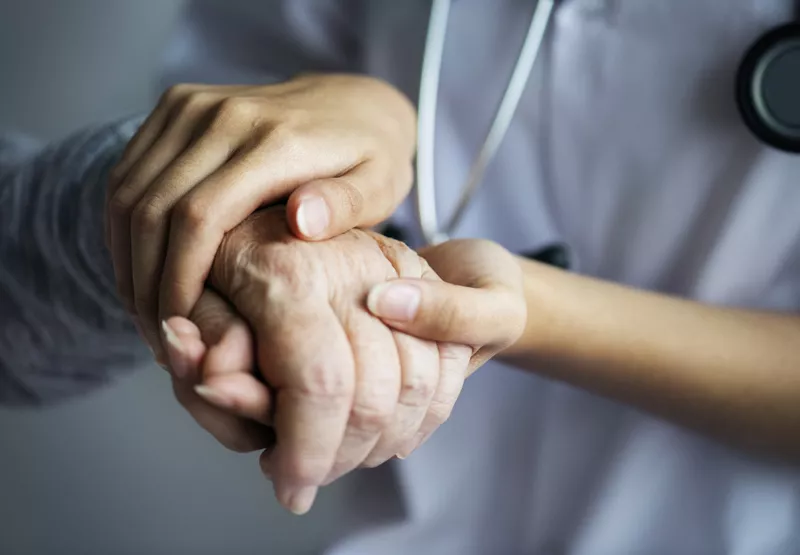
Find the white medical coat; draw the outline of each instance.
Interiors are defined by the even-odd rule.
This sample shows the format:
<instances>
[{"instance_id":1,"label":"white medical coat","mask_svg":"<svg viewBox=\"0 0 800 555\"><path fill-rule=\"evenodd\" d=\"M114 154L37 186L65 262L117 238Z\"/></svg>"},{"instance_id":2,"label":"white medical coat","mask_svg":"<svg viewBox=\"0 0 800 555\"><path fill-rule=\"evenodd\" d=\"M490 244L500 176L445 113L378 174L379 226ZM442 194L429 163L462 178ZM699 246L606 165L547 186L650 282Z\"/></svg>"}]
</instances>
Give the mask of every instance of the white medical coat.
<instances>
[{"instance_id":1,"label":"white medical coat","mask_svg":"<svg viewBox=\"0 0 800 555\"><path fill-rule=\"evenodd\" d=\"M513 125L457 235L495 239L513 251L529 251L555 240L566 241L575 256L576 271L627 284L719 304L794 311L800 309L800 158L761 146L744 125L734 105L733 80L743 53L763 32L792 18L791 0L567 0L560 3ZM422 449L397 466L397 492L405 506L403 519L350 529L330 554L547 554L600 555L717 554L750 555L800 553L800 474L741 454L665 422L588 393L491 363L470 379L450 421ZM288 0L284 1L204 0L192 3L167 55L165 82L261 83L308 71L365 72L388 80L416 100L430 2L419 0ZM514 66L535 2L527 0L455 0L452 8L442 74L437 139L438 198L443 219L450 212ZM398 210L397 222L414 228L410 203Z\"/></svg>"}]
</instances>

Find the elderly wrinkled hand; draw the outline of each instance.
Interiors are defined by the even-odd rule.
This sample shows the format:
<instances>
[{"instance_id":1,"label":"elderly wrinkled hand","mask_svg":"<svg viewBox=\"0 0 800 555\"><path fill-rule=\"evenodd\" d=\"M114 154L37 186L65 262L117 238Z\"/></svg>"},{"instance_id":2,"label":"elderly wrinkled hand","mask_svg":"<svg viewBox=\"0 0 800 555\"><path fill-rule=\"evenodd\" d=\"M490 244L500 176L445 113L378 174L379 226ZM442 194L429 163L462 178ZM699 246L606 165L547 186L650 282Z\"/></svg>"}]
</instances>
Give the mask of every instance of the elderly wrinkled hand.
<instances>
[{"instance_id":1,"label":"elderly wrinkled hand","mask_svg":"<svg viewBox=\"0 0 800 555\"><path fill-rule=\"evenodd\" d=\"M203 426L229 446L241 451L269 446L270 434L253 423L273 426L276 442L262 457L262 468L273 480L279 500L292 511L303 514L312 505L317 489L358 467L378 465L397 455L406 457L448 417L465 379L472 350L466 346L421 340L389 328L366 309L367 295L372 287L398 277L439 280L423 259L405 245L368 231L354 230L321 243L299 241L290 233L283 208L260 211L225 238L210 275L213 286L226 300L207 292L192 315L200 330L183 318L171 318L165 328L169 354L179 399ZM202 376L192 376L191 366L202 362ZM250 372L256 366L263 383ZM202 387L192 388L201 378Z\"/></svg>"}]
</instances>

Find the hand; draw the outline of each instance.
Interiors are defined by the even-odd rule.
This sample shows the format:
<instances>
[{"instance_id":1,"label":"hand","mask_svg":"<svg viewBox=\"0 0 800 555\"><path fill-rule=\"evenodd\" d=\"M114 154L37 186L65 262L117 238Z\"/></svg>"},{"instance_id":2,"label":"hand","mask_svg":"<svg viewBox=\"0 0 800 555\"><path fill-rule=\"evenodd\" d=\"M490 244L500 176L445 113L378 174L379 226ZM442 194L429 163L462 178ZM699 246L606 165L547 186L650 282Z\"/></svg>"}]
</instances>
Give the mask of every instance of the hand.
<instances>
[{"instance_id":1,"label":"hand","mask_svg":"<svg viewBox=\"0 0 800 555\"><path fill-rule=\"evenodd\" d=\"M275 443L274 430L270 427L272 407L271 392L254 374L254 344L252 334L247 324L226 301L207 288L194 308L189 320L175 316L163 324L163 329L175 396L180 403L201 426L226 448L242 453L271 448Z\"/></svg>"},{"instance_id":2,"label":"hand","mask_svg":"<svg viewBox=\"0 0 800 555\"><path fill-rule=\"evenodd\" d=\"M368 313L365 305L368 289L391 278L404 277L433 280L438 278L418 255L402 244L367 231L354 230L322 243L307 243L290 236L282 209L271 209L257 213L224 240L211 273L213 285L249 323L257 338L256 363L268 386L251 377L248 365L237 360L238 369L223 376L209 373L209 360L203 362L203 387L196 389L208 402L235 415L245 416L265 424L274 423L278 444L262 458L262 469L272 477L279 500L292 511L303 514L309 508L319 487L360 466L376 466L397 455L406 456L424 441L448 416L462 386L471 352L470 347L426 342L392 330ZM198 332L185 328L191 323L174 317L168 327L185 335ZM173 371L188 374L176 364L185 354L171 352ZM250 380L248 385L230 385L233 380ZM218 362L225 356L217 351L215 357ZM236 446L253 444L249 438Z\"/></svg>"},{"instance_id":3,"label":"hand","mask_svg":"<svg viewBox=\"0 0 800 555\"><path fill-rule=\"evenodd\" d=\"M218 86L180 85L169 90L128 146L111 176L107 198L107 233L120 295L154 349L160 351L159 316L188 315L200 296L215 255L225 233L234 228L258 208L288 197L288 223L295 234L306 239L323 240L355 227L369 227L385 219L406 195L412 184L411 162L415 144L415 114L409 102L389 85L367 77L336 75L313 75L270 86Z\"/></svg>"},{"instance_id":4,"label":"hand","mask_svg":"<svg viewBox=\"0 0 800 555\"><path fill-rule=\"evenodd\" d=\"M419 253L443 281L399 279L375 286L368 296L368 305L371 312L395 329L423 339L471 345L474 349L469 368L468 376L488 360L517 341L525 329L527 311L523 288L523 276L521 267L513 255L495 243L483 240L452 240L424 250Z\"/></svg>"}]
</instances>

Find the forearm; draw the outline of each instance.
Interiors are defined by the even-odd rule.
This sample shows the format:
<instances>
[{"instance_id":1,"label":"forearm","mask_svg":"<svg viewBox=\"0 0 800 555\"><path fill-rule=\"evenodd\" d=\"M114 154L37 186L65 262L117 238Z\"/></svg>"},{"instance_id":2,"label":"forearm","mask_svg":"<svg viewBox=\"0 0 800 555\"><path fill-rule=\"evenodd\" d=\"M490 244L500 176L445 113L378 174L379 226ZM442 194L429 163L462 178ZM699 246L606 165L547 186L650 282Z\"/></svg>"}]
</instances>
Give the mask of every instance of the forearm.
<instances>
[{"instance_id":1,"label":"forearm","mask_svg":"<svg viewBox=\"0 0 800 555\"><path fill-rule=\"evenodd\" d=\"M800 316L720 308L632 289L564 272L522 259L529 319L523 337L502 355L504 359L516 365L611 398L700 431L737 446L800 461Z\"/></svg>"},{"instance_id":2,"label":"forearm","mask_svg":"<svg viewBox=\"0 0 800 555\"><path fill-rule=\"evenodd\" d=\"M0 328L0 404L36 404L54 401L89 389L143 362L147 354L116 297L111 266L103 241L103 207L107 172L120 153L134 127L134 122L81 133L16 163L6 161L0 168Z\"/></svg>"}]
</instances>

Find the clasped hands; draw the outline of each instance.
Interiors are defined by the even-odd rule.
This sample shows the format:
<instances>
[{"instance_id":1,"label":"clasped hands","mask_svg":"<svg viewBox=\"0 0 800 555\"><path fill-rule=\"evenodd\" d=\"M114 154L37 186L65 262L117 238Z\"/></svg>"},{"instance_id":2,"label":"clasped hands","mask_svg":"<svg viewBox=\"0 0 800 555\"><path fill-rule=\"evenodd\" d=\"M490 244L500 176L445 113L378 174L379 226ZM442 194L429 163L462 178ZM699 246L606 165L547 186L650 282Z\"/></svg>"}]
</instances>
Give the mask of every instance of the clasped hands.
<instances>
[{"instance_id":1,"label":"clasped hands","mask_svg":"<svg viewBox=\"0 0 800 555\"><path fill-rule=\"evenodd\" d=\"M465 379L486 360L515 341L522 332L526 316L520 267L507 251L488 241L453 241L419 252L377 233L355 228L382 220L408 191L408 147L387 138L402 134L401 124L381 120L366 100L351 108L365 111L372 119L342 118L335 95L360 91L364 98L391 105L392 91L358 77L325 77L301 79L300 84L255 88L187 88L168 94L128 147L110 182L107 232L120 292L146 340L170 370L176 397L198 423L226 447L242 452L264 449L260 467L272 479L279 502L299 515L311 508L318 489L357 468L377 466L392 458L409 456L449 417ZM326 149L330 158L312 171L284 158ZM237 157L231 144L247 145L245 152L261 151L274 167L253 166L250 156ZM292 105L309 120L286 129ZM349 145L325 143L346 129ZM194 265L203 274L200 291L193 289ZM283 195L287 203L263 209L257 207ZM219 214L220 207L234 207L243 217ZM252 182L252 189L241 191L243 180ZM230 110L238 98L246 108Z\"/></svg>"}]
</instances>

